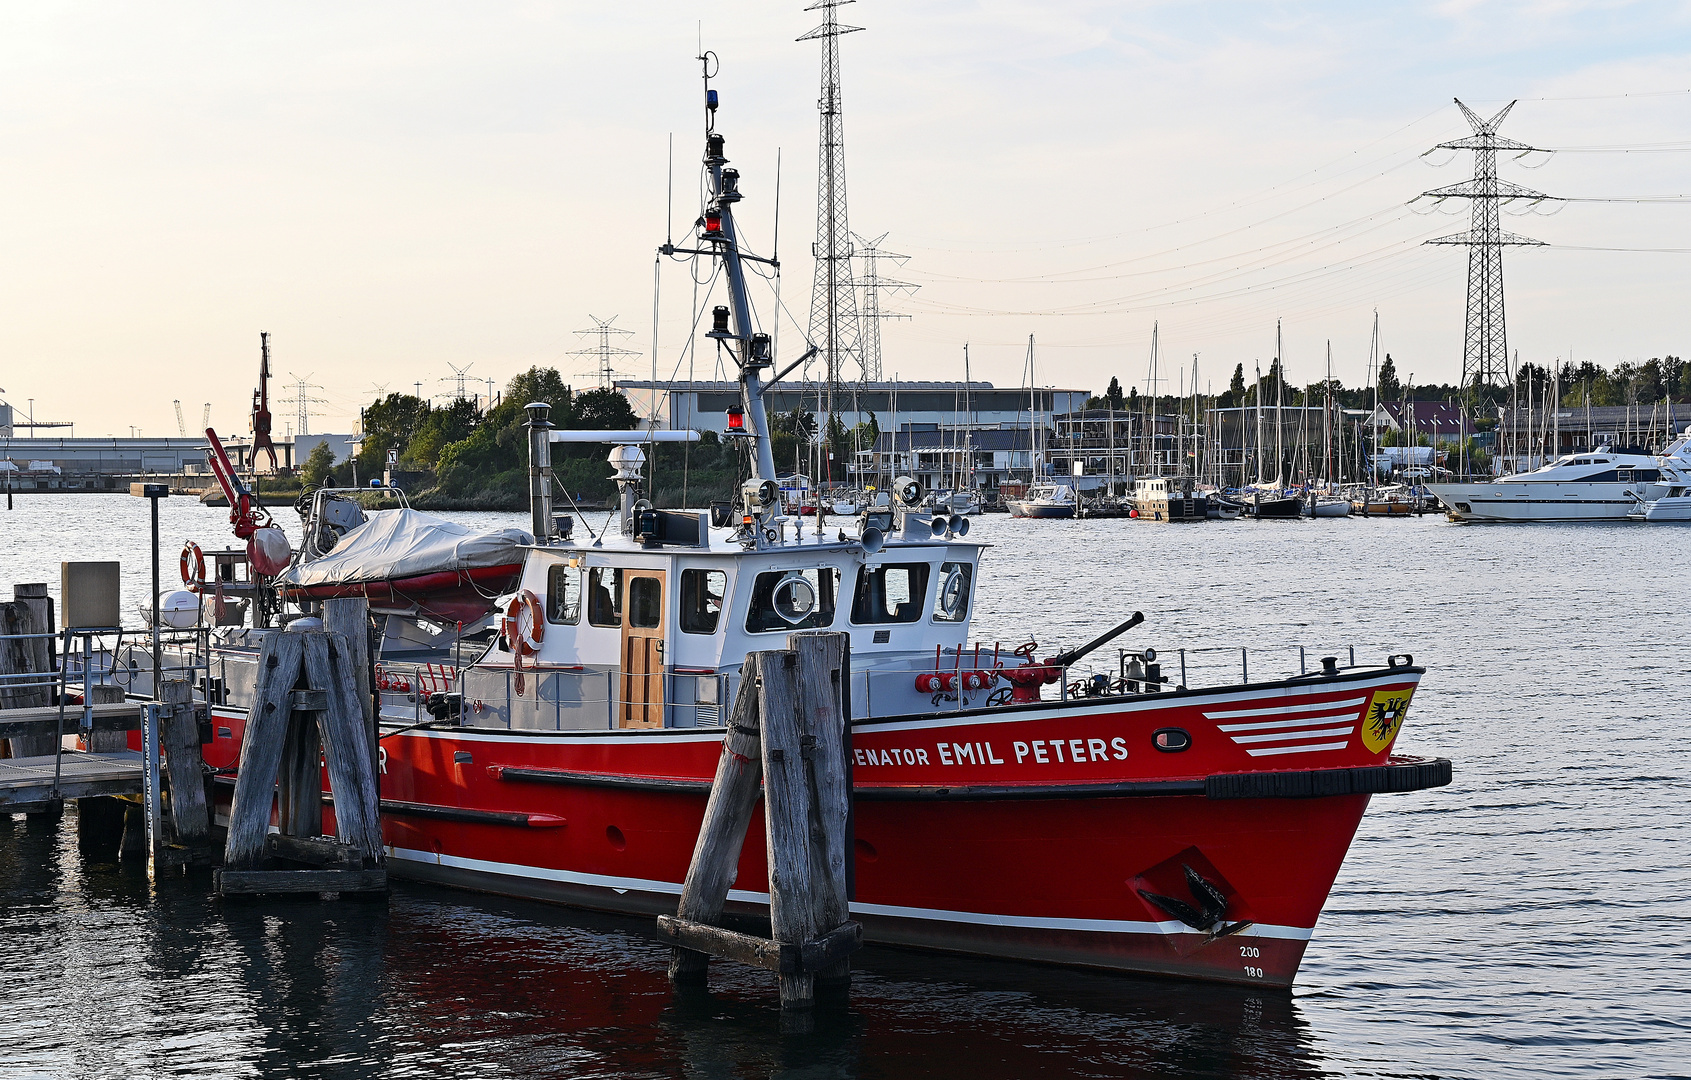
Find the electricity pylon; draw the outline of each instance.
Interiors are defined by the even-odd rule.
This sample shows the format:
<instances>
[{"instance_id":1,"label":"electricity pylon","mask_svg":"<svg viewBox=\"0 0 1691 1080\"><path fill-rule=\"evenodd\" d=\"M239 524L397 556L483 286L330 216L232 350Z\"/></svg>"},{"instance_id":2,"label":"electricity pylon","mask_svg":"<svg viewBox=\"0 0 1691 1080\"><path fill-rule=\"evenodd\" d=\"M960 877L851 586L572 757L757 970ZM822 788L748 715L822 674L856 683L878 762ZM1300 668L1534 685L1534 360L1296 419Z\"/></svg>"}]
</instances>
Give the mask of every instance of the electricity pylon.
<instances>
[{"instance_id":1,"label":"electricity pylon","mask_svg":"<svg viewBox=\"0 0 1691 1080\"><path fill-rule=\"evenodd\" d=\"M1501 230L1499 209L1503 203L1518 200L1544 201L1555 198L1497 177L1497 151L1506 150L1523 154L1541 149L1497 135L1497 128L1516 103L1512 101L1491 118L1485 121L1459 100L1455 101L1474 130L1471 136L1439 144L1435 149L1473 150L1475 166L1473 179L1422 193L1424 197L1472 199L1470 230L1429 240L1428 244L1457 245L1469 247L1466 323L1462 381L1464 387L1500 385L1508 376L1505 312L1501 251L1503 246L1545 246L1543 241Z\"/></svg>"},{"instance_id":2,"label":"electricity pylon","mask_svg":"<svg viewBox=\"0 0 1691 1080\"><path fill-rule=\"evenodd\" d=\"M295 380L288 388L294 391L297 416L297 424L295 434L301 436L310 434L308 424L309 418L310 404L326 403L325 399L309 396L307 390L322 389L320 385L307 382L312 372L301 378L290 371L289 373Z\"/></svg>"},{"instance_id":3,"label":"electricity pylon","mask_svg":"<svg viewBox=\"0 0 1691 1080\"><path fill-rule=\"evenodd\" d=\"M455 384L455 391L451 397L454 402L464 400L470 396L466 394L466 385L469 380L468 371L473 366L473 362L461 368L449 363L447 365L453 374L445 377L441 377L439 381ZM443 398L447 395L439 395Z\"/></svg>"},{"instance_id":4,"label":"electricity pylon","mask_svg":"<svg viewBox=\"0 0 1691 1080\"><path fill-rule=\"evenodd\" d=\"M909 256L885 250L878 247L888 234L884 233L870 241L857 235L857 254L863 261L863 275L861 284L863 303L860 311L861 329L862 379L866 382L876 382L882 378L881 338L880 321L884 319L910 319L911 315L882 311L880 301L881 292L912 293L918 289L918 285L887 278L880 274L879 264L883 259L901 266L908 261Z\"/></svg>"},{"instance_id":5,"label":"electricity pylon","mask_svg":"<svg viewBox=\"0 0 1691 1080\"><path fill-rule=\"evenodd\" d=\"M597 377L600 389L612 389L615 376L622 373L615 370L614 362L617 358L643 355L636 351L613 346L611 342L612 335L633 336L633 331L614 327L615 316L603 320L589 314L594 325L590 328L574 331L577 335L598 337L597 343L583 349L572 351L569 355L593 358L596 362L593 374Z\"/></svg>"},{"instance_id":6,"label":"electricity pylon","mask_svg":"<svg viewBox=\"0 0 1691 1080\"><path fill-rule=\"evenodd\" d=\"M843 121L838 40L841 35L863 29L838 23L836 7L854 0L817 0L804 10L825 12L824 23L796 40L820 40L822 48L819 108L820 115L817 232L812 251L816 263L809 323L809 338L826 366L827 392L826 413L831 418L835 413L834 393L848 359L862 368L861 333L852 264L853 246L848 223Z\"/></svg>"}]
</instances>

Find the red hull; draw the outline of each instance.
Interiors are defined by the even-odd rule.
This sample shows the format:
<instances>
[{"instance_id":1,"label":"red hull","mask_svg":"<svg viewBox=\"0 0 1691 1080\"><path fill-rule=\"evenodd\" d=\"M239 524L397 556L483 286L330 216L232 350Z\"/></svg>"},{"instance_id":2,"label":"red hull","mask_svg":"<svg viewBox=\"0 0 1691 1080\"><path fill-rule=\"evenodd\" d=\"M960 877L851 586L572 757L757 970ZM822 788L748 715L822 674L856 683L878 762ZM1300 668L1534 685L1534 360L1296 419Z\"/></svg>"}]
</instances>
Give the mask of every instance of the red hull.
<instances>
[{"instance_id":1,"label":"red hull","mask_svg":"<svg viewBox=\"0 0 1691 1080\"><path fill-rule=\"evenodd\" d=\"M385 581L283 588L283 598L291 602L316 601L347 597L366 597L373 608L407 612L414 611L446 623L474 623L493 610L493 598L514 589L521 578L522 563L499 566L441 572Z\"/></svg>"},{"instance_id":2,"label":"red hull","mask_svg":"<svg viewBox=\"0 0 1691 1080\"><path fill-rule=\"evenodd\" d=\"M969 953L1277 987L1289 985L1372 792L1446 783L1449 764L1388 757L1402 712L1377 750L1363 739L1367 709L1378 693L1406 701L1420 672L1403 669L1366 678L1029 707L854 725L856 874L854 912L872 941ZM516 733L486 730L408 732L385 740L382 793L392 872L493 892L629 913L671 913L688 865L720 748L721 729ZM1144 895L1187 897L1187 866L1227 894L1230 935L1213 937L1190 928ZM767 901L761 816L754 820L731 899L742 914L755 915ZM1192 748L1177 754L1156 751L1153 733L1177 726L1191 732ZM218 718L232 735L215 741L214 764L230 762L238 749L239 717Z\"/></svg>"}]
</instances>

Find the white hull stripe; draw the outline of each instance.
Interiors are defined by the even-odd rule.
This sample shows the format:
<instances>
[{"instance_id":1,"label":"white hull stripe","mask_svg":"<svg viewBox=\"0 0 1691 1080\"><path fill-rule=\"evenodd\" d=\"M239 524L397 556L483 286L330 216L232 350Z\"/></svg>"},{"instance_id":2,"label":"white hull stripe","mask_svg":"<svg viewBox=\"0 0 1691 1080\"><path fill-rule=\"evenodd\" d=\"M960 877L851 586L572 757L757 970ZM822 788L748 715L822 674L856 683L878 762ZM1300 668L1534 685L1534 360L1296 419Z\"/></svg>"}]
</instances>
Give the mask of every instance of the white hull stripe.
<instances>
[{"instance_id":1,"label":"white hull stripe","mask_svg":"<svg viewBox=\"0 0 1691 1080\"><path fill-rule=\"evenodd\" d=\"M1250 735L1233 736L1231 740L1238 744L1251 744L1267 742L1284 742L1288 740L1351 734L1354 730L1353 726L1311 730L1302 730Z\"/></svg>"},{"instance_id":2,"label":"white hull stripe","mask_svg":"<svg viewBox=\"0 0 1691 1080\"><path fill-rule=\"evenodd\" d=\"M1341 750L1347 748L1348 740L1343 741L1278 747L1249 748L1246 752L1253 757L1257 757L1288 754L1332 750Z\"/></svg>"},{"instance_id":3,"label":"white hull stripe","mask_svg":"<svg viewBox=\"0 0 1691 1080\"><path fill-rule=\"evenodd\" d=\"M1291 719L1239 724L1217 725L1218 730L1225 732L1248 731L1304 727L1336 722L1354 717L1354 706L1343 709Z\"/></svg>"},{"instance_id":4,"label":"white hull stripe","mask_svg":"<svg viewBox=\"0 0 1691 1080\"><path fill-rule=\"evenodd\" d=\"M1016 916L853 902L850 906L852 913L929 921L1033 929L1167 935L1200 933L1173 919L1165 922ZM604 888L620 893L638 891L679 897L682 887L679 883L586 873L482 860L389 846L386 851L391 859L449 867L454 869ZM1313 934L1313 928L1255 924L1235 936L1309 940ZM769 894L730 889L728 899L740 902L768 904Z\"/></svg>"},{"instance_id":5,"label":"white hull stripe","mask_svg":"<svg viewBox=\"0 0 1691 1080\"><path fill-rule=\"evenodd\" d=\"M1203 714L1206 718L1214 720L1250 716L1265 716L1282 715L1290 713L1309 714L1316 712L1340 711L1361 705L1367 699L1362 697L1342 701L1324 702L1238 710L1207 711Z\"/></svg>"}]
</instances>

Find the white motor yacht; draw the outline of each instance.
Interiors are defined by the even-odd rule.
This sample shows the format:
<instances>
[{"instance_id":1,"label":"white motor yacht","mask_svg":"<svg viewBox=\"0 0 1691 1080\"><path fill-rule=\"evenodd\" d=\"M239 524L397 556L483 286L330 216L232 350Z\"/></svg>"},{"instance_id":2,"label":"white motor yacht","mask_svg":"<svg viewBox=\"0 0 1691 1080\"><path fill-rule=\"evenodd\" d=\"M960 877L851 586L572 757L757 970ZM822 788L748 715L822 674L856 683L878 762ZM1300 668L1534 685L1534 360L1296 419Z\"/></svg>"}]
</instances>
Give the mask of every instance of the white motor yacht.
<instances>
[{"instance_id":1,"label":"white motor yacht","mask_svg":"<svg viewBox=\"0 0 1691 1080\"><path fill-rule=\"evenodd\" d=\"M1073 488L1066 485L1036 485L1031 487L1024 498L1011 500L1007 503L1012 517L1045 518L1071 518L1075 516L1077 502Z\"/></svg>"},{"instance_id":2,"label":"white motor yacht","mask_svg":"<svg viewBox=\"0 0 1691 1080\"><path fill-rule=\"evenodd\" d=\"M1438 498L1453 521L1542 521L1623 520L1639 511L1640 505L1664 495L1674 484L1685 485L1691 475L1691 460L1685 456L1687 439L1679 439L1661 457L1607 448L1567 455L1536 470L1484 483L1427 484L1427 489Z\"/></svg>"}]
</instances>

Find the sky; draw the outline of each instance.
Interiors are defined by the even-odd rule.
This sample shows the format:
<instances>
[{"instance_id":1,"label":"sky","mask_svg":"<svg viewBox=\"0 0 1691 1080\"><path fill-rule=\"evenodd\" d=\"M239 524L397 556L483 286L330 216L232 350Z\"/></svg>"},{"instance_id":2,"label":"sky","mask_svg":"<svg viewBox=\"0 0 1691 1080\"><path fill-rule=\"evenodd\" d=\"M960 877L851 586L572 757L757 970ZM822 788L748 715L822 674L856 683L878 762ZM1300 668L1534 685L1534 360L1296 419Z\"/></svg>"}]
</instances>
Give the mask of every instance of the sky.
<instances>
[{"instance_id":1,"label":"sky","mask_svg":"<svg viewBox=\"0 0 1691 1080\"><path fill-rule=\"evenodd\" d=\"M175 400L194 432L206 402L219 431L245 432L262 330L271 333L277 433L295 429L301 381L312 432L349 432L379 388L450 395L457 367L480 392L533 365L557 366L579 387L594 383L580 330L614 316L631 377L714 377L714 354L686 348L694 311L719 301L654 249L697 217L702 124L699 44L720 57L718 126L744 179L737 217L749 248L781 259L780 286L758 281L752 301L789 359L801 353L813 277L819 48L796 40L821 20L794 2L478 3L100 4L43 1L0 9L0 396L40 420L74 420L77 435L176 434ZM903 379L960 379L966 344L973 378L1020 385L1032 335L1039 383L1100 391L1113 375L1144 392L1155 326L1162 393L1191 387L1223 390L1236 364L1268 366L1279 320L1289 379L1309 383L1331 371L1349 385L1367 381L1373 321L1402 378L1453 383L1461 369L1467 251L1421 241L1467 228L1467 203L1411 199L1471 175L1471 154L1429 149L1469 132L1454 96L1488 116L1517 98L1501 133L1555 153L1501 161L1503 178L1574 201L1517 204L1503 226L1549 245L1505 252L1509 345L1526 362L1638 360L1691 348L1691 3L1565 0L1399 4L859 0L841 8L841 22L865 28L841 39L850 227L910 259L881 273L920 288L886 294L882 367Z\"/></svg>"}]
</instances>

